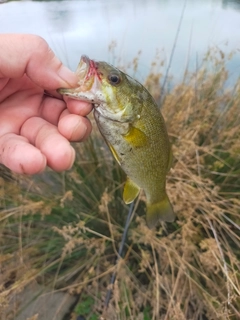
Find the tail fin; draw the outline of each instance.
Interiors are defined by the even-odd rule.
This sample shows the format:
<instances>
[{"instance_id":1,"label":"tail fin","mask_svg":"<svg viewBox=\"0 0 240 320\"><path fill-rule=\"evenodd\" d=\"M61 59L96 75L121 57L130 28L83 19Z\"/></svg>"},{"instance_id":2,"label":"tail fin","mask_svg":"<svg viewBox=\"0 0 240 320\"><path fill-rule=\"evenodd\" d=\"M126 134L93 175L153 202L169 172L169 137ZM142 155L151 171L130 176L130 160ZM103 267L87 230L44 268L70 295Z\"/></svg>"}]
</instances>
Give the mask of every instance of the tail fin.
<instances>
[{"instance_id":1,"label":"tail fin","mask_svg":"<svg viewBox=\"0 0 240 320\"><path fill-rule=\"evenodd\" d=\"M171 204L168 198L167 194L165 194L165 196L160 202L154 203L148 203L147 206L147 212L146 219L148 227L151 229L156 226L159 221L172 222L174 221L176 216L174 212Z\"/></svg>"}]
</instances>

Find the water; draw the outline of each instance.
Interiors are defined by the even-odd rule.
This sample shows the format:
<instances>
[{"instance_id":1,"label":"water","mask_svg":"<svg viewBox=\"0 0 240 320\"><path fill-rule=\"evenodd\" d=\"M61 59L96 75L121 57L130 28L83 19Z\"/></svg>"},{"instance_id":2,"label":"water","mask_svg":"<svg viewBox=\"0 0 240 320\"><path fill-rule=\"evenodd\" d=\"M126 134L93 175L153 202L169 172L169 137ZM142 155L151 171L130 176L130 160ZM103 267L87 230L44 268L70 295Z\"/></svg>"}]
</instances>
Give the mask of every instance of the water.
<instances>
[{"instance_id":1,"label":"water","mask_svg":"<svg viewBox=\"0 0 240 320\"><path fill-rule=\"evenodd\" d=\"M74 71L82 54L86 54L97 60L104 60L114 64L127 66L140 52L138 73L134 74L133 68L128 71L142 81L150 71L152 61L158 56L168 63L170 58L182 12L183 18L171 66L170 72L178 82L187 66L194 70L203 55L209 47L219 47L225 53L240 49L240 1L216 0L134 0L85 0L73 1L13 1L0 4L0 33L12 32L35 33L45 38L60 59ZM239 50L227 66L230 71L230 78L234 79L238 77L240 62ZM167 63L160 70L166 74Z\"/></svg>"}]
</instances>

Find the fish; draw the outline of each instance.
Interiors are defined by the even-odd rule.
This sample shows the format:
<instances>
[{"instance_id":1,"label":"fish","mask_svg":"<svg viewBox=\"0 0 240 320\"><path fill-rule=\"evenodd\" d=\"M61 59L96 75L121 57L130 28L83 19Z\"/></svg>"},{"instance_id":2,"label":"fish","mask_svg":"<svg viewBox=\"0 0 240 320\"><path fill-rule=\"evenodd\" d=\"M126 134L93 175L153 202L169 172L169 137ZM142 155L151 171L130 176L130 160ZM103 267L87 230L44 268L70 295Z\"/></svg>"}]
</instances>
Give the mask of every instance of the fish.
<instances>
[{"instance_id":1,"label":"fish","mask_svg":"<svg viewBox=\"0 0 240 320\"><path fill-rule=\"evenodd\" d=\"M59 93L71 98L89 102L93 104L94 117L100 132L118 164L120 165L127 176L123 191L123 199L126 204L133 202L137 197L142 188L146 196L146 218L147 226L151 229L155 227L160 221L165 222L173 222L176 217L171 203L166 192L166 177L172 165L172 155L171 146L165 122L157 104L146 88L139 82L117 68L103 61L90 60L87 56L83 55L76 70L76 74L79 80L77 88L62 88L58 89Z\"/></svg>"}]
</instances>

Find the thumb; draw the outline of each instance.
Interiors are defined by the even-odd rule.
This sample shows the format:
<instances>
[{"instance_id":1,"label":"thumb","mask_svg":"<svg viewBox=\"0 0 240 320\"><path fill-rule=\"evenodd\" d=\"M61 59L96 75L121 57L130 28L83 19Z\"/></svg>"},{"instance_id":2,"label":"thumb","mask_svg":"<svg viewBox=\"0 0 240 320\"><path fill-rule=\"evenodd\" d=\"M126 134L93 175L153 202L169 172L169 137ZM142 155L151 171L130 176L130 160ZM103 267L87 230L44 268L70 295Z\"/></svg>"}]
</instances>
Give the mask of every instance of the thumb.
<instances>
[{"instance_id":1,"label":"thumb","mask_svg":"<svg viewBox=\"0 0 240 320\"><path fill-rule=\"evenodd\" d=\"M23 34L0 34L0 77L13 78L19 78L26 74L34 83L43 88L49 90L53 90L62 87L72 87L76 86L78 80L75 74L62 64L62 62L57 58L44 39L37 35Z\"/></svg>"}]
</instances>

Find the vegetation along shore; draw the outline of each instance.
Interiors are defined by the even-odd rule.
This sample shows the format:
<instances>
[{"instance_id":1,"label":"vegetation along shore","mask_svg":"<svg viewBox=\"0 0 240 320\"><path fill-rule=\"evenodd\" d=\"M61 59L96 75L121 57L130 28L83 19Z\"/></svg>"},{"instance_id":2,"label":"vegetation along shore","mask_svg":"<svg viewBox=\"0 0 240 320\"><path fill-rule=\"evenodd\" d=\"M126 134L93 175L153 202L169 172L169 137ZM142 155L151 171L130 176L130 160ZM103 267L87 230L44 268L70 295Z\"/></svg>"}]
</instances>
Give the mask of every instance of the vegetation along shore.
<instances>
[{"instance_id":1,"label":"vegetation along shore","mask_svg":"<svg viewBox=\"0 0 240 320\"><path fill-rule=\"evenodd\" d=\"M161 110L165 118L173 150L173 166L167 177L167 192L178 218L172 223L163 223L152 231L146 226L144 194L140 194L134 208L134 213L125 247L125 256L117 266L117 277L107 313L107 319L162 320L236 320L240 318L240 122L240 84L238 80L230 89L225 85L229 77L226 67L227 58L219 49L209 50L197 72L186 71L183 81L164 93ZM109 152L94 124L94 132L84 144L73 144L77 151L77 159L71 171L59 174L49 171L34 177L14 176L2 169L0 184L1 205L0 220L1 235L0 252L0 313L3 319L14 319L24 304L19 304L14 297L29 284L35 281L53 291L64 291L76 296L77 301L68 318L73 320L80 314L89 320L100 319L110 278L115 268L115 261L128 210L122 199L122 188L126 177ZM160 101L162 75L156 71L150 73L144 84L156 99Z\"/></svg>"}]
</instances>

